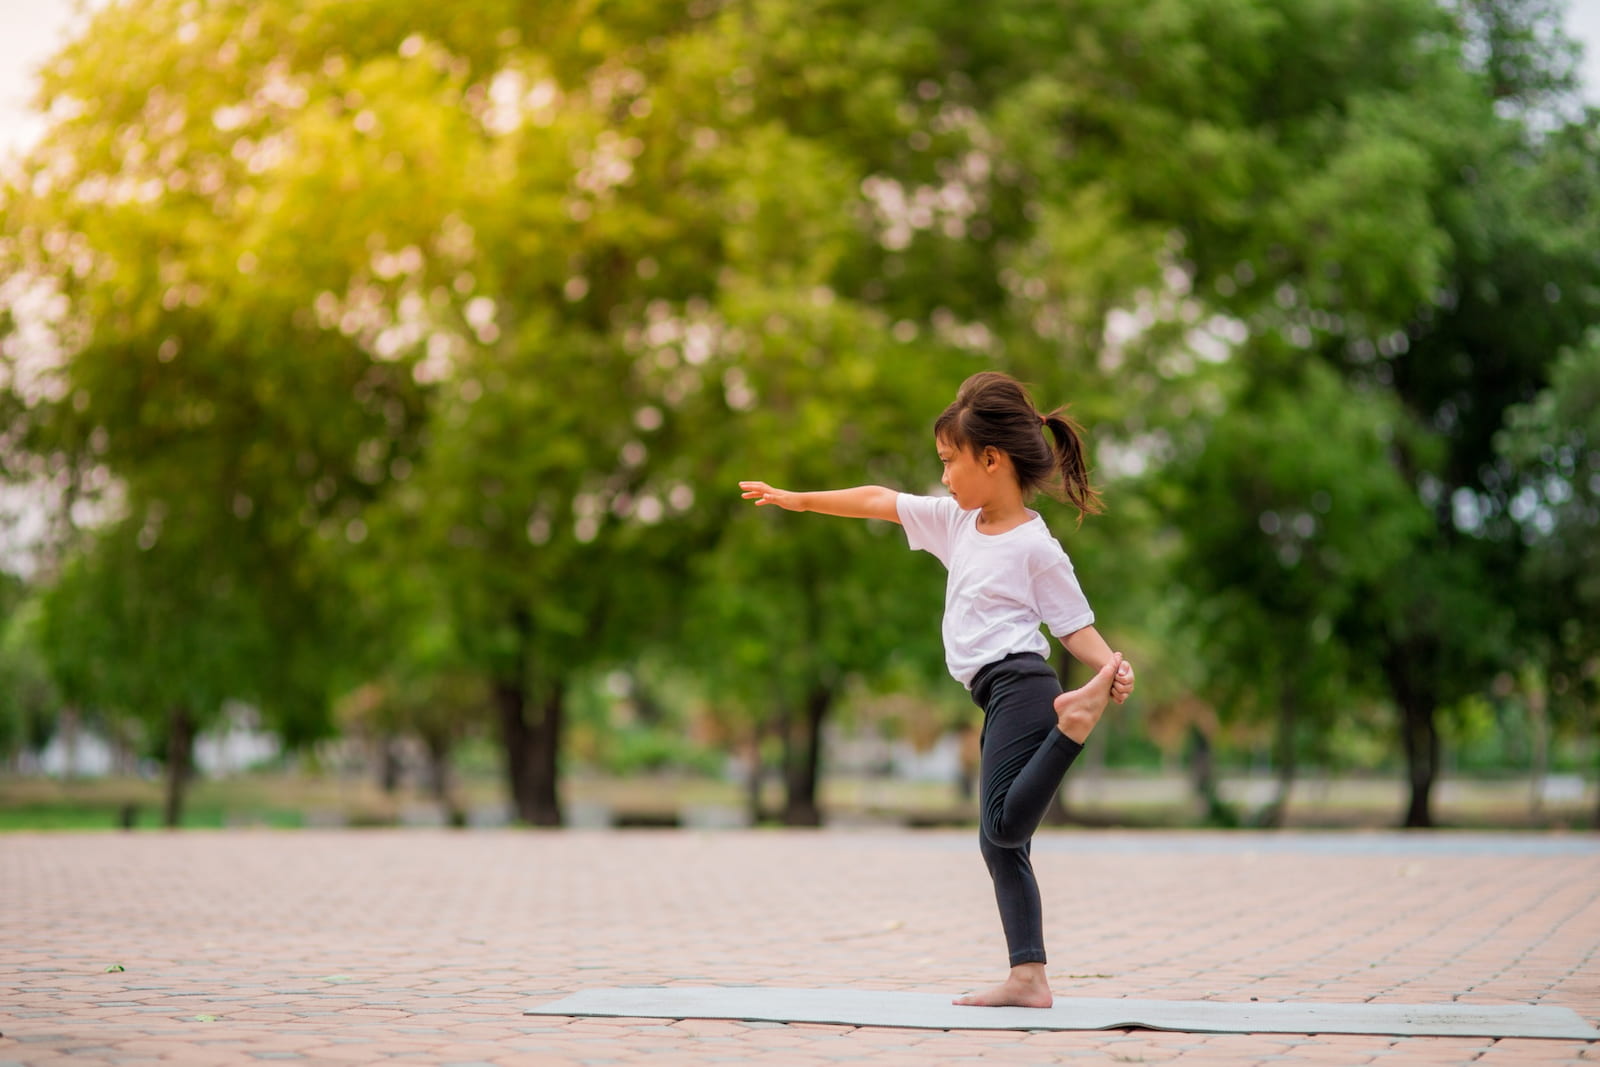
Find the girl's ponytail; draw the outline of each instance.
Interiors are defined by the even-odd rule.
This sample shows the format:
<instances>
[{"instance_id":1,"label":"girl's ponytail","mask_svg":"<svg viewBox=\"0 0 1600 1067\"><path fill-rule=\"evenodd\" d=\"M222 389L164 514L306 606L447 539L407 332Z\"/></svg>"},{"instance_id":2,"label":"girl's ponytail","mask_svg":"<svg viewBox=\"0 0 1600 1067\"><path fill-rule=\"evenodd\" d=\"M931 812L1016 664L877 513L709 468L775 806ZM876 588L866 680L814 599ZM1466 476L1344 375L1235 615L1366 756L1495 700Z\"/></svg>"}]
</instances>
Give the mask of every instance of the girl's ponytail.
<instances>
[{"instance_id":1,"label":"girl's ponytail","mask_svg":"<svg viewBox=\"0 0 1600 1067\"><path fill-rule=\"evenodd\" d=\"M1090 481L1082 427L1059 408L1041 417L1044 426L1050 430L1055 440L1054 448L1055 462L1060 474L1062 490L1066 500L1080 511L1080 523L1083 514L1100 514L1103 509L1098 492Z\"/></svg>"}]
</instances>

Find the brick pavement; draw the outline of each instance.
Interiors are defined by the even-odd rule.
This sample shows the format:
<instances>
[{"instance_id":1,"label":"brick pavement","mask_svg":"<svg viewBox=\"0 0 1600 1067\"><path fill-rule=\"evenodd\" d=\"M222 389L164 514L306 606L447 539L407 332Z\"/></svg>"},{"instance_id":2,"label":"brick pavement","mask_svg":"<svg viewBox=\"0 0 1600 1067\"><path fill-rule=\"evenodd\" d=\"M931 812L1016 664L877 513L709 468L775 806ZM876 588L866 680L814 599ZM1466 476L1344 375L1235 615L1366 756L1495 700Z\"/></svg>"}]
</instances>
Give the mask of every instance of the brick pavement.
<instances>
[{"instance_id":1,"label":"brick pavement","mask_svg":"<svg viewBox=\"0 0 1600 1067\"><path fill-rule=\"evenodd\" d=\"M586 987L666 983L834 986L958 993L999 979L1005 948L973 834L830 830L817 832L262 831L0 836L0 1064L245 1063L603 1064L1049 1063L1314 1064L1600 1064L1600 1043L1356 1036L946 1032L712 1021L554 1019L522 1016L524 1007ZM1553 1003L1600 1022L1600 837L1582 836L1044 833L1036 845L1057 996Z\"/></svg>"}]
</instances>

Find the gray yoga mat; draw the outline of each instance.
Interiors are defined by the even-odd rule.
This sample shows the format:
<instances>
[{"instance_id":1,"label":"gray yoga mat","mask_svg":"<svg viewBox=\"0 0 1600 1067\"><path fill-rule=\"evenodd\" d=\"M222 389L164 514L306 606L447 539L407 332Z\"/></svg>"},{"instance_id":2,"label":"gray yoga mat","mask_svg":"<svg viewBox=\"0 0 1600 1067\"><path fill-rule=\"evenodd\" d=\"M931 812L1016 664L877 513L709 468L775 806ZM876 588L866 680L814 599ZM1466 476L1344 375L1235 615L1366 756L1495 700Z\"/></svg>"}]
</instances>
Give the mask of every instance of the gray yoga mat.
<instances>
[{"instance_id":1,"label":"gray yoga mat","mask_svg":"<svg viewBox=\"0 0 1600 1067\"><path fill-rule=\"evenodd\" d=\"M946 995L846 989L811 989L768 987L624 987L585 990L526 1011L527 1015L583 1016L795 1022L934 1029L1035 1030L1100 1030L1133 1028L1199 1033L1283 1033L1552 1038L1600 1041L1600 1031L1567 1008L1513 1005L1178 1001L1059 997L1050 1009L966 1007L953 1005Z\"/></svg>"}]
</instances>

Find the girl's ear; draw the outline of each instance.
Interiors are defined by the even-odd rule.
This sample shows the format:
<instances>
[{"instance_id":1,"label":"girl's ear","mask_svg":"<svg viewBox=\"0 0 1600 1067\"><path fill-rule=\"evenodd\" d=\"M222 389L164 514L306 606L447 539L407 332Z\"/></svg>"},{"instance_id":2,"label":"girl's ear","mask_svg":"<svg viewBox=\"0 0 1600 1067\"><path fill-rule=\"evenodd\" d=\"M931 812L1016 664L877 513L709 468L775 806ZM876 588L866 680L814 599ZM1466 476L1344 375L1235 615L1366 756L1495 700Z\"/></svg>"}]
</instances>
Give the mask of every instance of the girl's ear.
<instances>
[{"instance_id":1,"label":"girl's ear","mask_svg":"<svg viewBox=\"0 0 1600 1067\"><path fill-rule=\"evenodd\" d=\"M999 452L994 446L989 446L984 449L982 457L983 464L986 470L993 471L999 461Z\"/></svg>"}]
</instances>

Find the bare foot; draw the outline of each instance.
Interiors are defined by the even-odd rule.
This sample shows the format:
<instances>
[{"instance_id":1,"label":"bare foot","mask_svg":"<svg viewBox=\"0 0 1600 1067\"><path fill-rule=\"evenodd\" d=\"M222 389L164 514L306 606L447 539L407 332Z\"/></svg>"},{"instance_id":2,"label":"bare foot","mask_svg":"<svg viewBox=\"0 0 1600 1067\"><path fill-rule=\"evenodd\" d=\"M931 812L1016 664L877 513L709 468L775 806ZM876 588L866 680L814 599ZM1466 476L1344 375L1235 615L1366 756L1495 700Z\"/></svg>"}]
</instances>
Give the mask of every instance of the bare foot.
<instances>
[{"instance_id":1,"label":"bare foot","mask_svg":"<svg viewBox=\"0 0 1600 1067\"><path fill-rule=\"evenodd\" d=\"M1063 693L1054 699L1054 707L1058 717L1058 728L1071 739L1082 744L1098 722L1112 694L1112 685L1122 661L1121 653L1115 653L1088 683L1078 689Z\"/></svg>"},{"instance_id":2,"label":"bare foot","mask_svg":"<svg viewBox=\"0 0 1600 1067\"><path fill-rule=\"evenodd\" d=\"M1012 1006L1036 1008L1050 1008L1054 1001L1046 979L1043 964L1026 964L1013 968L1006 981L987 991L958 998L952 1002L957 1005L972 1006Z\"/></svg>"}]
</instances>

